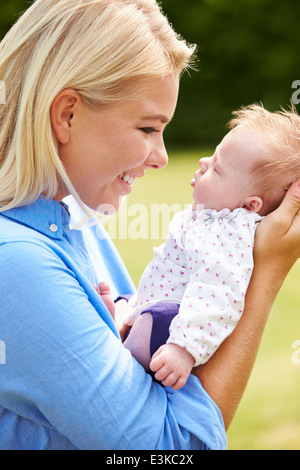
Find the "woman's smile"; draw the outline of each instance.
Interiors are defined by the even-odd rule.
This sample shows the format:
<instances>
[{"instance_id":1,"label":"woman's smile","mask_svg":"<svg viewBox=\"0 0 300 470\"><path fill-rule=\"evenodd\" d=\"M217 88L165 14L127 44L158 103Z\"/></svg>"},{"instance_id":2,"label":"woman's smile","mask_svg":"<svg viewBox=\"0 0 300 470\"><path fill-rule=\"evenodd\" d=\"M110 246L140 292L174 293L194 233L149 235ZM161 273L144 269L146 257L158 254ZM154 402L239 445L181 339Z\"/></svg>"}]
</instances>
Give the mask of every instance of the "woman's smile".
<instances>
[{"instance_id":1,"label":"woman's smile","mask_svg":"<svg viewBox=\"0 0 300 470\"><path fill-rule=\"evenodd\" d=\"M124 172L120 174L119 178L126 183L131 186L132 186L135 181L136 177L128 173Z\"/></svg>"}]
</instances>

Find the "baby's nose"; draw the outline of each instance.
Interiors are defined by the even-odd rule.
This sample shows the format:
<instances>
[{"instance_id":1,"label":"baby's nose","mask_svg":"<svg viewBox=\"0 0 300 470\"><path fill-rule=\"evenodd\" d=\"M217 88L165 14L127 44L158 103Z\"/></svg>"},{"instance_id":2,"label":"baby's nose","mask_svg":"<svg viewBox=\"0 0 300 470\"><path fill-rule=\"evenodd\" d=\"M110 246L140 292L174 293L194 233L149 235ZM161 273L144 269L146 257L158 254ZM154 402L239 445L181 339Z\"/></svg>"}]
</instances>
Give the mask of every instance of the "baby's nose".
<instances>
[{"instance_id":1,"label":"baby's nose","mask_svg":"<svg viewBox=\"0 0 300 470\"><path fill-rule=\"evenodd\" d=\"M203 175L207 170L209 165L209 158L207 157L203 158L201 158L199 162L200 169Z\"/></svg>"}]
</instances>

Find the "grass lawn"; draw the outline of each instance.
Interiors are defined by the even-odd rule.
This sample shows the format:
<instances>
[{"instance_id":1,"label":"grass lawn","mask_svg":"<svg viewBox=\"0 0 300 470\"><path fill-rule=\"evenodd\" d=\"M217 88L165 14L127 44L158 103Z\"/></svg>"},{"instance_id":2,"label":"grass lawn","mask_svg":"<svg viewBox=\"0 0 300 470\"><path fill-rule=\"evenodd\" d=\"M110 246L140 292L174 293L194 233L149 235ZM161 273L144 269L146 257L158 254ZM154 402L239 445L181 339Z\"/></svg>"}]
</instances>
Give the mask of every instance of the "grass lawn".
<instances>
[{"instance_id":1,"label":"grass lawn","mask_svg":"<svg viewBox=\"0 0 300 470\"><path fill-rule=\"evenodd\" d=\"M299 313L300 297L299 283L300 279L300 261L295 266L289 275L276 301L266 330L258 357L244 397L228 433L228 449L271 450L279 449L290 450L300 450L300 317ZM153 204L163 209L162 204L167 204L177 210L192 202L192 189L189 182L198 166L199 156L209 156L212 152L194 152L171 154L168 167L164 170L148 172L143 179L136 181L133 191L116 217L110 219L111 229L109 230L121 254L136 285L146 265L151 258L153 246L161 244L165 235L161 220L159 220L156 212L151 214L150 205ZM294 350L292 346L295 341L299 341L299 346ZM156 238L151 240L151 227L152 231ZM139 223L143 219L143 230ZM126 219L124 213L129 214Z\"/></svg>"}]
</instances>

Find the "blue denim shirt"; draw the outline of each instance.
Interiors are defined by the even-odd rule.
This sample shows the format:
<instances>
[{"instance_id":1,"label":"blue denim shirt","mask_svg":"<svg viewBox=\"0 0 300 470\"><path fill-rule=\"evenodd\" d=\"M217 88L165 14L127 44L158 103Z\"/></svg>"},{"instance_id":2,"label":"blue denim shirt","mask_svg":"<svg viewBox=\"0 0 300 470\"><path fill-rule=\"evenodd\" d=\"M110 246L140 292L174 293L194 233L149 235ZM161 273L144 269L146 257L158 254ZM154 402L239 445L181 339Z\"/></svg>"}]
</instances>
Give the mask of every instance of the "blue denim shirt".
<instances>
[{"instance_id":1,"label":"blue denim shirt","mask_svg":"<svg viewBox=\"0 0 300 470\"><path fill-rule=\"evenodd\" d=\"M102 449L109 450L168 449L226 449L226 437L220 411L204 390L197 378L191 376L184 388L177 392L153 382L151 378L123 346L110 315L93 286L102 275L91 262L81 230L69 230L69 212L61 203L41 197L34 204L4 212L0 216L0 337L2 356L0 363L0 449ZM119 295L133 292L134 287L123 264L111 241L100 227L94 226L94 241L97 245L99 266L104 266L103 277L112 284Z\"/></svg>"}]
</instances>

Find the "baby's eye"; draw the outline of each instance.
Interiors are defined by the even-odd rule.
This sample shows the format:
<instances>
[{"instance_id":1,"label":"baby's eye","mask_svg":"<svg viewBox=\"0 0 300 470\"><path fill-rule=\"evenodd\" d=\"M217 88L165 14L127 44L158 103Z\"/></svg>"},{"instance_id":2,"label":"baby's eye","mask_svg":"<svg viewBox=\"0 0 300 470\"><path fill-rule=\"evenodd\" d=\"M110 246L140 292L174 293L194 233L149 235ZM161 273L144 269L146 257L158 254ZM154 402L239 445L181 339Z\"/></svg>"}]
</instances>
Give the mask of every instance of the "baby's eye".
<instances>
[{"instance_id":1,"label":"baby's eye","mask_svg":"<svg viewBox=\"0 0 300 470\"><path fill-rule=\"evenodd\" d=\"M145 127L140 129L140 130L146 134L158 133L160 131L156 129L151 127Z\"/></svg>"}]
</instances>

